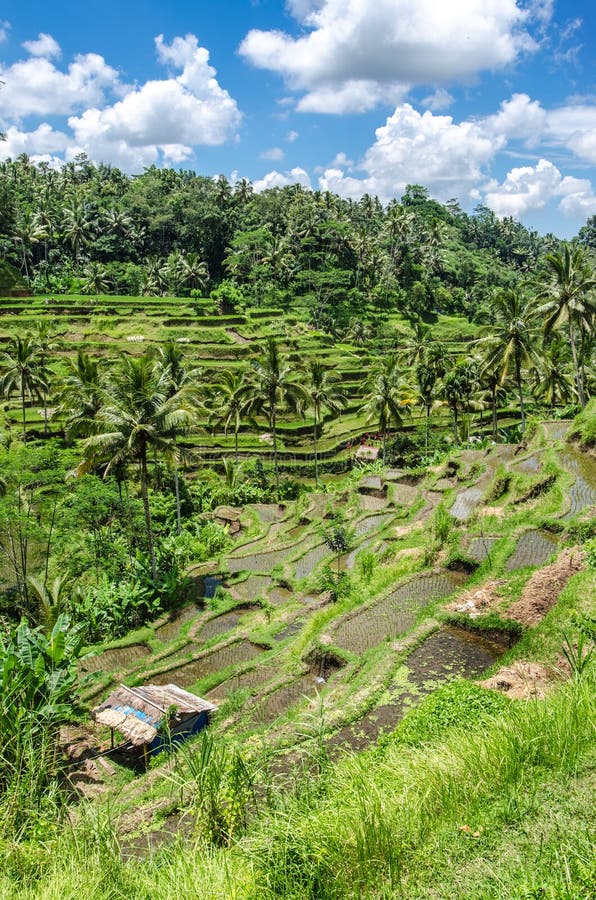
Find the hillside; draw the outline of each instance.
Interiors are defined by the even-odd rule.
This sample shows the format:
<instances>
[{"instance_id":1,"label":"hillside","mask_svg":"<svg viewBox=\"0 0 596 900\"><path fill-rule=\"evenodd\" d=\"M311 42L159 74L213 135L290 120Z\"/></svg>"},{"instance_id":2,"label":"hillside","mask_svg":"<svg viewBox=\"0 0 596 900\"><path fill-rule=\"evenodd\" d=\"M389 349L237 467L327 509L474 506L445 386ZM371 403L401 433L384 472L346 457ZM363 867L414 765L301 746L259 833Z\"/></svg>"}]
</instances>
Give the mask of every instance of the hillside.
<instances>
[{"instance_id":1,"label":"hillside","mask_svg":"<svg viewBox=\"0 0 596 900\"><path fill-rule=\"evenodd\" d=\"M69 807L75 823L71 834L50 836L28 861L34 843L14 844L3 834L9 858L0 886L6 896L173 896L183 892L215 897L448 897L590 896L594 883L588 835L592 734L594 573L593 508L596 503L595 463L591 456L563 443L566 423L539 425L531 444L465 449L418 474L376 468L357 470L325 493L305 493L296 503L247 505L241 510L215 510L215 518L241 524L233 543L214 560L192 569L194 600L183 608L83 657L78 667L87 707L107 695L112 684L175 683L214 701L220 710L203 743L209 754L201 769L191 748L157 760L146 775L136 774L118 754L110 754L108 733L90 726L85 712L67 734L71 783L92 805ZM349 526L345 549L336 556L325 541L331 529ZM109 765L93 761L101 751Z\"/></svg>"}]
</instances>

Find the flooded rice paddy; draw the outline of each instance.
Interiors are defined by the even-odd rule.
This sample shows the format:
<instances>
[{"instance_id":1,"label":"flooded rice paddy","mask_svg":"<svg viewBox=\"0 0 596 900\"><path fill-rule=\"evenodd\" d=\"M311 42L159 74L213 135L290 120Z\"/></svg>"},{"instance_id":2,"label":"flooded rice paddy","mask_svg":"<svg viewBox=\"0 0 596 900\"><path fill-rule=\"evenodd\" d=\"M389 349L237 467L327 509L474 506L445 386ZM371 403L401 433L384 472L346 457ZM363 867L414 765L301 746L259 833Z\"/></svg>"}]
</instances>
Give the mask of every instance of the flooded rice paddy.
<instances>
[{"instance_id":1,"label":"flooded rice paddy","mask_svg":"<svg viewBox=\"0 0 596 900\"><path fill-rule=\"evenodd\" d=\"M505 564L505 571L511 571L528 566L538 566L546 563L558 547L558 541L556 537L548 532L536 530L530 530L522 534L513 553Z\"/></svg>"},{"instance_id":2,"label":"flooded rice paddy","mask_svg":"<svg viewBox=\"0 0 596 900\"><path fill-rule=\"evenodd\" d=\"M362 537L374 530L379 530L393 517L393 513L384 513L363 518L355 525L355 536L358 538Z\"/></svg>"},{"instance_id":3,"label":"flooded rice paddy","mask_svg":"<svg viewBox=\"0 0 596 900\"><path fill-rule=\"evenodd\" d=\"M314 547L298 560L294 564L295 577L299 580L311 575L315 568L327 557L331 555L331 552L327 545L323 543Z\"/></svg>"},{"instance_id":4,"label":"flooded rice paddy","mask_svg":"<svg viewBox=\"0 0 596 900\"><path fill-rule=\"evenodd\" d=\"M210 619L203 624L201 628L195 633L195 640L204 642L218 636L223 635L237 626L246 610L240 611L231 611Z\"/></svg>"},{"instance_id":5,"label":"flooded rice paddy","mask_svg":"<svg viewBox=\"0 0 596 900\"><path fill-rule=\"evenodd\" d=\"M575 478L574 484L569 488L570 509L564 518L568 519L590 506L596 505L596 460L585 454L572 450L568 450L561 455L561 461L565 467Z\"/></svg>"},{"instance_id":6,"label":"flooded rice paddy","mask_svg":"<svg viewBox=\"0 0 596 900\"><path fill-rule=\"evenodd\" d=\"M287 625L273 636L273 641L280 642L296 634L301 630L305 623L305 619L298 619Z\"/></svg>"},{"instance_id":7,"label":"flooded rice paddy","mask_svg":"<svg viewBox=\"0 0 596 900\"><path fill-rule=\"evenodd\" d=\"M463 550L466 556L478 563L484 562L489 556L492 551L494 545L499 540L499 536L479 536L473 538L467 542L464 542Z\"/></svg>"},{"instance_id":8,"label":"flooded rice paddy","mask_svg":"<svg viewBox=\"0 0 596 900\"><path fill-rule=\"evenodd\" d=\"M144 644L133 644L126 647L108 649L97 655L88 657L81 660L79 664L80 672L83 674L93 673L101 671L108 672L124 670L151 654L150 649Z\"/></svg>"},{"instance_id":9,"label":"flooded rice paddy","mask_svg":"<svg viewBox=\"0 0 596 900\"><path fill-rule=\"evenodd\" d=\"M450 510L451 515L460 521L466 521L472 514L482 499L483 495L483 490L476 487L472 487L461 492L457 497Z\"/></svg>"},{"instance_id":10,"label":"flooded rice paddy","mask_svg":"<svg viewBox=\"0 0 596 900\"><path fill-rule=\"evenodd\" d=\"M239 596L242 600L255 600L260 597L264 597L268 590L272 584L272 580L270 576L266 575L258 575L252 574L242 582L239 582L233 585L232 589L235 595Z\"/></svg>"},{"instance_id":11,"label":"flooded rice paddy","mask_svg":"<svg viewBox=\"0 0 596 900\"><path fill-rule=\"evenodd\" d=\"M261 648L248 641L237 641L206 654L184 665L147 677L150 683L159 685L174 683L183 688L187 688L203 678L220 670L232 665L239 665L254 658L263 652Z\"/></svg>"},{"instance_id":12,"label":"flooded rice paddy","mask_svg":"<svg viewBox=\"0 0 596 900\"><path fill-rule=\"evenodd\" d=\"M504 651L503 647L483 637L455 627L444 627L433 634L411 653L406 661L407 679L405 683L390 685L390 700L372 709L356 722L344 727L329 742L331 746L353 751L362 749L379 738L382 734L393 731L408 709L438 687L457 678L478 678L498 660Z\"/></svg>"},{"instance_id":13,"label":"flooded rice paddy","mask_svg":"<svg viewBox=\"0 0 596 900\"><path fill-rule=\"evenodd\" d=\"M202 613L202 609L194 604L185 607L181 610L171 614L167 622L157 628L155 632L160 641L166 643L175 640L179 635L182 627L197 618Z\"/></svg>"},{"instance_id":14,"label":"flooded rice paddy","mask_svg":"<svg viewBox=\"0 0 596 900\"><path fill-rule=\"evenodd\" d=\"M419 613L429 602L448 596L465 581L467 576L461 573L447 571L439 573L426 573L416 576L400 586L385 598L347 618L337 626L334 632L334 644L355 654L360 654L387 639L393 639L402 635L413 626Z\"/></svg>"}]
</instances>

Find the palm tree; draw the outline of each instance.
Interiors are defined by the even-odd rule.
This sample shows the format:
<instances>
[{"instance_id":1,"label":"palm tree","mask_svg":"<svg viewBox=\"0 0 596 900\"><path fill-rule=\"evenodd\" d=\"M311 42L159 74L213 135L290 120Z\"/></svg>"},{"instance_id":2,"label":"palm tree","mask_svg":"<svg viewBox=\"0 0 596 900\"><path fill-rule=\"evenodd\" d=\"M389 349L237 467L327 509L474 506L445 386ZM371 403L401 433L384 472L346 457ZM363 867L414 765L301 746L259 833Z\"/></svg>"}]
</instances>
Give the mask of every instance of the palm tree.
<instances>
[{"instance_id":1,"label":"palm tree","mask_svg":"<svg viewBox=\"0 0 596 900\"><path fill-rule=\"evenodd\" d=\"M493 304L495 312L495 321L490 334L485 340L487 349L485 358L488 366L496 366L500 368L502 383L512 367L519 398L521 418L521 433L525 433L525 411L522 378L522 366L531 363L534 358L534 346L536 309L522 293L519 289L508 289L495 297Z\"/></svg>"},{"instance_id":2,"label":"palm tree","mask_svg":"<svg viewBox=\"0 0 596 900\"><path fill-rule=\"evenodd\" d=\"M492 427L492 437L493 441L497 442L497 405L499 400L504 398L504 393L501 369L499 365L493 360L486 361L483 357L480 366L480 385L488 394L490 398L491 417Z\"/></svg>"},{"instance_id":3,"label":"palm tree","mask_svg":"<svg viewBox=\"0 0 596 900\"><path fill-rule=\"evenodd\" d=\"M562 324L567 323L569 342L571 348L577 393L583 409L586 404L586 397L584 387L585 380L582 362L579 358L577 343L578 335L593 331L596 314L596 297L593 292L596 287L596 279L590 267L584 250L577 246L571 248L565 243L562 252L554 252L546 254L545 259L547 270L545 278L539 286L537 299L546 301L536 312L545 316L544 330L547 335Z\"/></svg>"},{"instance_id":4,"label":"palm tree","mask_svg":"<svg viewBox=\"0 0 596 900\"><path fill-rule=\"evenodd\" d=\"M41 397L47 390L47 384L41 367L41 352L39 346L34 338L16 336L9 342L9 349L0 353L0 394L8 398L14 393L18 393L21 399L23 442L27 440L26 423L26 398Z\"/></svg>"},{"instance_id":5,"label":"palm tree","mask_svg":"<svg viewBox=\"0 0 596 900\"><path fill-rule=\"evenodd\" d=\"M202 261L197 253L185 253L181 251L176 251L169 258L167 264L167 269L176 286L177 290L181 286L187 287L190 290L199 288L202 290L205 286L209 277L209 271L206 263Z\"/></svg>"},{"instance_id":6,"label":"palm tree","mask_svg":"<svg viewBox=\"0 0 596 900\"><path fill-rule=\"evenodd\" d=\"M76 266L78 262L80 248L87 245L91 236L91 225L85 204L75 196L72 196L69 203L62 211L63 221L63 235L71 246L73 254L73 260Z\"/></svg>"},{"instance_id":7,"label":"palm tree","mask_svg":"<svg viewBox=\"0 0 596 900\"><path fill-rule=\"evenodd\" d=\"M274 454L274 463L277 499L279 499L279 470L277 436L277 417L280 409L287 408L301 411L308 403L308 394L304 387L296 381L290 364L280 356L277 342L274 337L268 336L264 354L261 359L253 363L254 371L254 380L250 387L250 400L247 408L251 412L261 412L266 415L272 435Z\"/></svg>"},{"instance_id":8,"label":"palm tree","mask_svg":"<svg viewBox=\"0 0 596 900\"><path fill-rule=\"evenodd\" d=\"M546 404L552 414L558 403L569 402L573 394L573 388L568 371L569 356L567 346L558 335L545 346L537 357L532 373L534 381L533 391L535 396Z\"/></svg>"},{"instance_id":9,"label":"palm tree","mask_svg":"<svg viewBox=\"0 0 596 900\"><path fill-rule=\"evenodd\" d=\"M32 248L34 244L38 243L45 238L46 232L36 220L35 216L29 211L25 211L20 216L16 224L12 238L15 244L20 245L22 258L22 269L26 278L30 275L28 263L32 256Z\"/></svg>"},{"instance_id":10,"label":"palm tree","mask_svg":"<svg viewBox=\"0 0 596 900\"><path fill-rule=\"evenodd\" d=\"M104 380L101 374L98 362L79 349L76 360L66 359L67 372L58 383L55 396L60 411L66 414L65 432L69 440L80 435L88 435L93 429L97 415L102 405Z\"/></svg>"},{"instance_id":11,"label":"palm tree","mask_svg":"<svg viewBox=\"0 0 596 900\"><path fill-rule=\"evenodd\" d=\"M40 354L40 364L39 369L46 386L42 390L44 421L44 437L48 432L48 413L47 409L48 389L48 381L47 356L56 348L55 340L56 335L47 319L41 319L36 322L36 326L34 330L34 335Z\"/></svg>"},{"instance_id":12,"label":"palm tree","mask_svg":"<svg viewBox=\"0 0 596 900\"><path fill-rule=\"evenodd\" d=\"M383 436L383 464L386 464L386 454L388 434L391 425L400 427L403 423L403 416L411 400L404 395L405 385L399 374L397 367L397 360L395 356L389 356L383 364L374 371L367 382L365 392L368 399L362 408L368 422L374 421L378 423L378 427Z\"/></svg>"},{"instance_id":13,"label":"palm tree","mask_svg":"<svg viewBox=\"0 0 596 900\"><path fill-rule=\"evenodd\" d=\"M172 342L168 342L158 349L158 364L169 379L167 395L170 399L176 396L185 402L189 411L196 411L199 404L199 383L200 373L198 369L186 369L184 354L178 345ZM177 534L181 535L181 514L178 461L179 450L173 453L174 469L174 487L176 506ZM174 448L176 448L177 432L173 431L172 438Z\"/></svg>"},{"instance_id":14,"label":"palm tree","mask_svg":"<svg viewBox=\"0 0 596 900\"><path fill-rule=\"evenodd\" d=\"M464 389L460 372L458 370L458 366L449 371L443 380L442 391L445 401L451 410L453 418L453 428L455 444L459 444L459 432L458 421L459 405L464 396Z\"/></svg>"},{"instance_id":15,"label":"palm tree","mask_svg":"<svg viewBox=\"0 0 596 900\"><path fill-rule=\"evenodd\" d=\"M235 449L234 460L238 464L238 437L242 420L247 416L251 402L250 389L245 374L227 369L221 372L220 381L213 386L210 403L214 408L210 418L211 422L223 425L226 437L229 429L233 428Z\"/></svg>"},{"instance_id":16,"label":"palm tree","mask_svg":"<svg viewBox=\"0 0 596 900\"><path fill-rule=\"evenodd\" d=\"M170 379L169 372L146 355L138 358L123 357L119 370L103 393L104 403L96 415L97 432L86 439L84 446L84 459L77 470L80 475L102 461L106 461L105 471L106 475L119 465L134 461L139 467L141 494L144 510L147 542L150 556L153 580L158 578L148 490L148 449L152 447L171 456L177 456L174 435L189 424L192 418L186 399L178 392L169 397Z\"/></svg>"},{"instance_id":17,"label":"palm tree","mask_svg":"<svg viewBox=\"0 0 596 900\"><path fill-rule=\"evenodd\" d=\"M319 480L317 442L318 431L322 412L326 410L333 414L339 412L342 407L346 405L346 397L341 388L339 380L333 373L328 370L318 360L312 360L307 367L307 381L306 388L308 392L309 400L308 404L314 411L313 438L315 469L315 483L318 488Z\"/></svg>"},{"instance_id":18,"label":"palm tree","mask_svg":"<svg viewBox=\"0 0 596 900\"><path fill-rule=\"evenodd\" d=\"M110 281L108 272L100 263L95 261L89 263L84 270L84 280L81 286L81 292L87 294L106 294L110 288Z\"/></svg>"}]
</instances>

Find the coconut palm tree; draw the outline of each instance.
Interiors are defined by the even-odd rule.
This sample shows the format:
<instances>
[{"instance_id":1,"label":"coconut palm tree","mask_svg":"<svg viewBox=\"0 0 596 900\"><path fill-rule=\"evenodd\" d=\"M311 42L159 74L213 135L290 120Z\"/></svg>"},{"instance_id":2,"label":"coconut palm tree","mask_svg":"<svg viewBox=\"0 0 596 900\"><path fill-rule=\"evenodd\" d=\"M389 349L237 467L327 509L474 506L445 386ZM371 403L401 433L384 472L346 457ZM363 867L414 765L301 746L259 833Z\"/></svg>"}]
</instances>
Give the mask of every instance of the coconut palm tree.
<instances>
[{"instance_id":1,"label":"coconut palm tree","mask_svg":"<svg viewBox=\"0 0 596 900\"><path fill-rule=\"evenodd\" d=\"M317 360L311 360L306 371L306 388L309 397L308 404L313 410L314 417L313 432L313 439L315 470L315 483L318 488L319 482L317 439L322 412L326 410L333 414L339 412L346 404L347 400L338 378Z\"/></svg>"},{"instance_id":2,"label":"coconut palm tree","mask_svg":"<svg viewBox=\"0 0 596 900\"><path fill-rule=\"evenodd\" d=\"M546 345L538 355L532 373L534 382L533 393L540 401L544 402L552 414L556 406L570 401L573 395L573 387L569 371L569 351L568 346L558 335Z\"/></svg>"},{"instance_id":3,"label":"coconut palm tree","mask_svg":"<svg viewBox=\"0 0 596 900\"><path fill-rule=\"evenodd\" d=\"M277 499L279 499L279 467L277 437L277 414L284 408L302 411L308 403L308 393L302 384L298 382L290 364L280 356L277 340L270 335L267 340L264 353L260 360L253 363L254 377L250 387L248 410L252 413L262 412L266 417L272 434L276 490Z\"/></svg>"},{"instance_id":4,"label":"coconut palm tree","mask_svg":"<svg viewBox=\"0 0 596 900\"><path fill-rule=\"evenodd\" d=\"M488 396L488 401L491 409L492 437L493 441L497 442L497 415L498 401L505 399L505 392L503 386L502 375L500 366L493 360L487 360L482 357L479 374L481 389L485 392L484 396Z\"/></svg>"},{"instance_id":5,"label":"coconut palm tree","mask_svg":"<svg viewBox=\"0 0 596 900\"><path fill-rule=\"evenodd\" d=\"M545 316L544 329L546 335L551 334L553 330L566 323L572 356L577 394L582 408L586 406L585 381L584 372L577 345L578 339L584 332L593 334L596 317L596 277L588 262L585 252L581 247L565 244L562 251L549 253L545 255L546 274L538 290L537 299L546 301L537 310L538 314Z\"/></svg>"},{"instance_id":6,"label":"coconut palm tree","mask_svg":"<svg viewBox=\"0 0 596 900\"><path fill-rule=\"evenodd\" d=\"M34 338L29 336L21 337L17 335L9 342L8 349L0 354L0 394L8 398L14 393L19 395L21 399L23 443L27 440L26 421L26 399L35 397L40 398L48 388L42 369L41 360L41 352L38 344Z\"/></svg>"},{"instance_id":7,"label":"coconut palm tree","mask_svg":"<svg viewBox=\"0 0 596 900\"><path fill-rule=\"evenodd\" d=\"M96 415L96 433L87 438L84 444L84 458L77 471L81 474L88 471L100 462L106 462L104 471L107 475L120 464L134 462L138 464L149 554L153 579L158 578L152 525L148 494L148 452L151 447L174 458L178 454L173 436L192 422L192 414L187 399L178 392L169 397L170 383L169 372L148 355L136 358L124 357L119 368L103 392L104 403Z\"/></svg>"},{"instance_id":8,"label":"coconut palm tree","mask_svg":"<svg viewBox=\"0 0 596 900\"><path fill-rule=\"evenodd\" d=\"M493 302L495 313L495 320L490 333L484 340L486 351L485 359L488 366L496 366L500 368L502 383L512 368L519 399L521 418L521 433L525 433L525 410L522 377L522 367L532 362L535 358L536 308L520 290L516 288L506 290L496 296Z\"/></svg>"},{"instance_id":9,"label":"coconut palm tree","mask_svg":"<svg viewBox=\"0 0 596 900\"><path fill-rule=\"evenodd\" d=\"M40 355L40 372L45 383L45 387L42 391L43 408L44 418L44 437L48 432L48 418L47 401L48 397L49 373L47 365L47 361L48 357L56 347L55 339L56 335L47 319L39 319L36 323L33 335L38 347Z\"/></svg>"},{"instance_id":10,"label":"coconut palm tree","mask_svg":"<svg viewBox=\"0 0 596 900\"><path fill-rule=\"evenodd\" d=\"M405 384L397 368L397 358L392 355L373 371L366 384L365 393L368 398L361 410L366 414L366 422L376 422L383 437L383 464L386 464L386 453L389 430L392 425L398 427L403 424L403 416L409 412L408 407L412 399L405 394Z\"/></svg>"},{"instance_id":11,"label":"coconut palm tree","mask_svg":"<svg viewBox=\"0 0 596 900\"><path fill-rule=\"evenodd\" d=\"M189 411L196 413L200 404L200 384L201 374L198 369L188 369L185 364L184 353L178 345L172 342L168 342L158 349L158 364L169 379L167 393L168 399L178 395L179 400L185 402ZM181 513L179 481L178 457L181 453L179 449L173 454L174 468L174 487L176 506L177 534L181 534ZM172 435L172 440L175 448L178 432L174 431Z\"/></svg>"},{"instance_id":12,"label":"coconut palm tree","mask_svg":"<svg viewBox=\"0 0 596 900\"><path fill-rule=\"evenodd\" d=\"M72 248L73 258L75 265L78 263L80 250L88 244L92 233L92 227L86 206L78 197L72 196L67 206L62 209L62 234Z\"/></svg>"},{"instance_id":13,"label":"coconut palm tree","mask_svg":"<svg viewBox=\"0 0 596 900\"><path fill-rule=\"evenodd\" d=\"M446 403L452 411L454 439L455 443L459 445L459 422L458 417L460 404L463 400L464 396L464 385L461 373L457 366L447 373L443 380L442 387L442 394Z\"/></svg>"},{"instance_id":14,"label":"coconut palm tree","mask_svg":"<svg viewBox=\"0 0 596 900\"><path fill-rule=\"evenodd\" d=\"M197 253L185 253L181 251L175 251L169 258L167 264L167 270L178 290L182 286L188 289L203 289L209 278L209 271L206 263L202 261Z\"/></svg>"},{"instance_id":15,"label":"coconut palm tree","mask_svg":"<svg viewBox=\"0 0 596 900\"><path fill-rule=\"evenodd\" d=\"M84 280L81 286L81 292L87 294L107 294L110 288L110 280L108 272L99 262L93 261L88 264L84 270Z\"/></svg>"},{"instance_id":16,"label":"coconut palm tree","mask_svg":"<svg viewBox=\"0 0 596 900\"><path fill-rule=\"evenodd\" d=\"M210 404L213 408L209 421L214 424L223 425L226 437L230 428L233 429L235 450L234 461L238 463L239 446L238 441L239 430L243 420L247 417L251 403L250 388L245 374L227 369L220 372L220 379L212 388L210 400Z\"/></svg>"},{"instance_id":17,"label":"coconut palm tree","mask_svg":"<svg viewBox=\"0 0 596 900\"><path fill-rule=\"evenodd\" d=\"M65 430L68 440L81 435L88 435L92 430L98 413L102 406L105 380L102 376L98 362L79 348L76 360L66 359L67 372L57 383L55 398L60 412L66 415Z\"/></svg>"}]
</instances>

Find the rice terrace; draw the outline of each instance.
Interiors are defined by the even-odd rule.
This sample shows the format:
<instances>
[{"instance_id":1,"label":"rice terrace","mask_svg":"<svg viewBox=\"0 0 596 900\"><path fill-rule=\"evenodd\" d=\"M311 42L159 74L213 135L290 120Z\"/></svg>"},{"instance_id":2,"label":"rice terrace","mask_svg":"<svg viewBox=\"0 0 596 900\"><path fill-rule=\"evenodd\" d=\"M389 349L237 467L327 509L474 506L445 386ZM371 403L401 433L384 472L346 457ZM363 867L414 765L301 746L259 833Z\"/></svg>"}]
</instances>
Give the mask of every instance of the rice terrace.
<instances>
[{"instance_id":1,"label":"rice terrace","mask_svg":"<svg viewBox=\"0 0 596 900\"><path fill-rule=\"evenodd\" d=\"M329 900L348 898L587 900L596 896L593 835L596 522L595 216L569 241L545 235L481 206L470 214L413 183L388 204L368 194L356 200L291 184L254 191L250 183L151 166L135 177L82 156L58 169L19 156L0 163L0 832L1 898L281 898Z\"/></svg>"}]
</instances>

